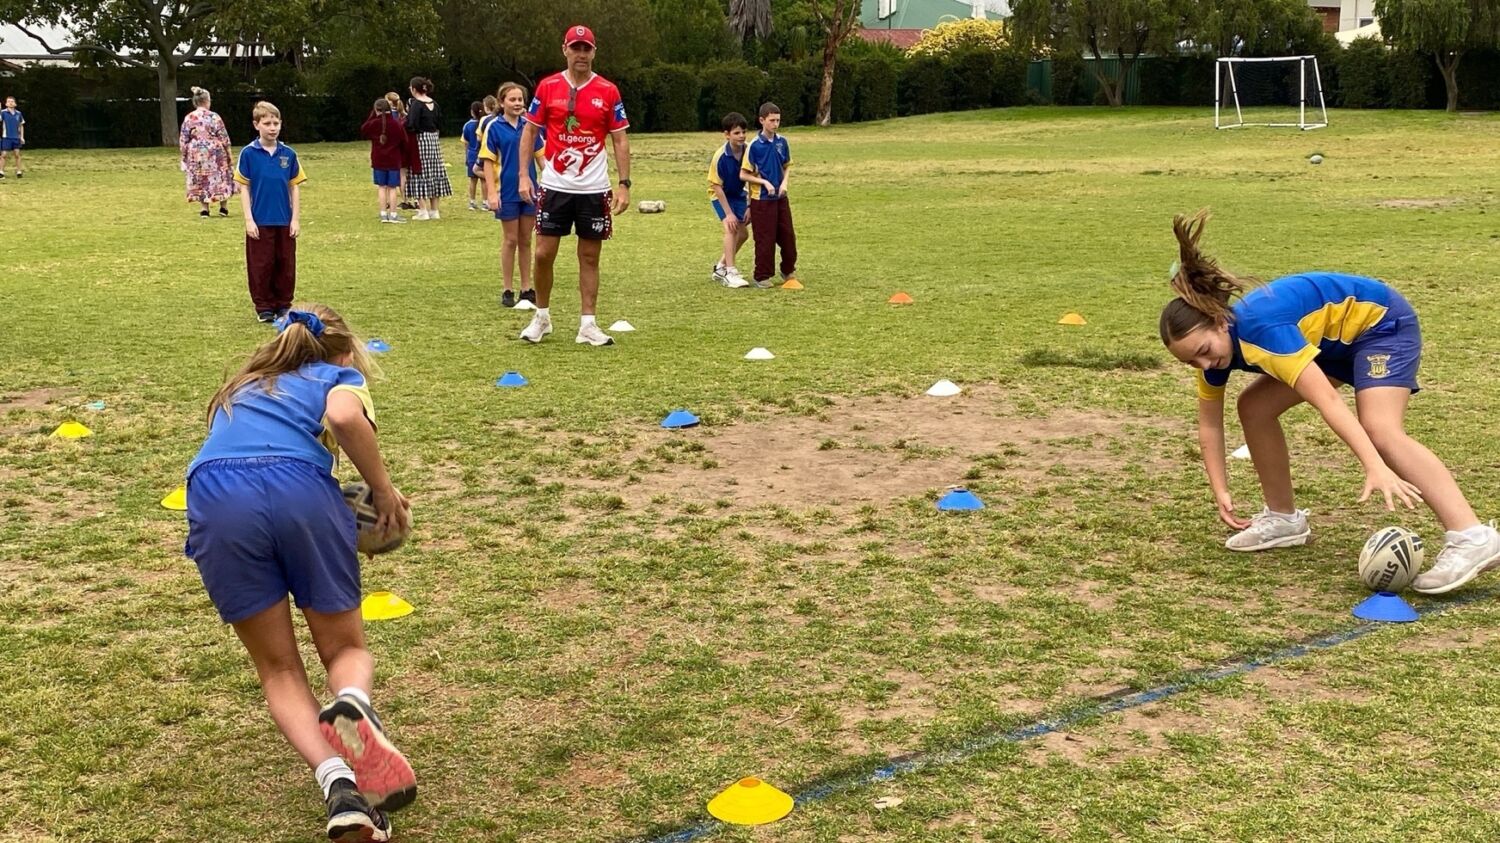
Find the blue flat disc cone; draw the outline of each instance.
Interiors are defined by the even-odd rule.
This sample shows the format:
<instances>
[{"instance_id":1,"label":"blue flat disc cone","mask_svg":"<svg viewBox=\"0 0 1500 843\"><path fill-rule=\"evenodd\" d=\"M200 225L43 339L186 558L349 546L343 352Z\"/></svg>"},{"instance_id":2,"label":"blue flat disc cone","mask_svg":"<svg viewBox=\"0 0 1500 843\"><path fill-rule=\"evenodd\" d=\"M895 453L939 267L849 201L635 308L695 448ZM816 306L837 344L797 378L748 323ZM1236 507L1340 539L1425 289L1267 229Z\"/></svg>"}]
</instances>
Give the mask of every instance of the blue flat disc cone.
<instances>
[{"instance_id":1,"label":"blue flat disc cone","mask_svg":"<svg viewBox=\"0 0 1500 843\"><path fill-rule=\"evenodd\" d=\"M663 428L673 429L697 426L700 422L699 418L687 410L680 409L675 410L668 414L661 424Z\"/></svg>"},{"instance_id":2,"label":"blue flat disc cone","mask_svg":"<svg viewBox=\"0 0 1500 843\"><path fill-rule=\"evenodd\" d=\"M975 494L963 488L955 488L943 495L937 502L937 508L942 511L970 511L984 509L984 504Z\"/></svg>"},{"instance_id":3,"label":"blue flat disc cone","mask_svg":"<svg viewBox=\"0 0 1500 843\"><path fill-rule=\"evenodd\" d=\"M496 382L496 387L518 387L528 385L528 380L518 372L514 371L508 371L501 376Z\"/></svg>"},{"instance_id":4,"label":"blue flat disc cone","mask_svg":"<svg viewBox=\"0 0 1500 843\"><path fill-rule=\"evenodd\" d=\"M1352 611L1354 616L1361 619L1380 622L1401 623L1419 620L1419 615L1415 609L1397 594L1389 592L1378 592L1357 605Z\"/></svg>"},{"instance_id":5,"label":"blue flat disc cone","mask_svg":"<svg viewBox=\"0 0 1500 843\"><path fill-rule=\"evenodd\" d=\"M384 353L389 351L391 347L386 341L379 339L372 339L367 342L366 347L368 351L379 353Z\"/></svg>"}]
</instances>

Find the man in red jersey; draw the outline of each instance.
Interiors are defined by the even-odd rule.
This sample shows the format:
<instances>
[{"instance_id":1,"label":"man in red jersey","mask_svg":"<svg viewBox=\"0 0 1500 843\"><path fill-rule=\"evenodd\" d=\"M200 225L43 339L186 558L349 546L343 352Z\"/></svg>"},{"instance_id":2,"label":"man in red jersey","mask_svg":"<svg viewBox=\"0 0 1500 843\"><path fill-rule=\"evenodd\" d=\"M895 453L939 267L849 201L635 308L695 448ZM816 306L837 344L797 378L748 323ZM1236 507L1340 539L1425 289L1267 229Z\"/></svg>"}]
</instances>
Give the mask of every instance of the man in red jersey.
<instances>
[{"instance_id":1,"label":"man in red jersey","mask_svg":"<svg viewBox=\"0 0 1500 843\"><path fill-rule=\"evenodd\" d=\"M538 132L544 131L546 163L539 177L540 190L521 167L518 190L523 197L534 197L537 208L534 281L537 311L520 338L535 344L552 331L549 307L559 241L577 226L581 320L576 342L599 346L613 344L613 339L599 328L595 319L601 245L612 233L612 216L629 208L630 166L627 132L629 123L616 85L592 72L596 43L590 28L578 24L566 30L563 46L567 69L541 81L527 113L519 149L532 149ZM620 190L611 191L605 145L607 137L613 148Z\"/></svg>"}]
</instances>

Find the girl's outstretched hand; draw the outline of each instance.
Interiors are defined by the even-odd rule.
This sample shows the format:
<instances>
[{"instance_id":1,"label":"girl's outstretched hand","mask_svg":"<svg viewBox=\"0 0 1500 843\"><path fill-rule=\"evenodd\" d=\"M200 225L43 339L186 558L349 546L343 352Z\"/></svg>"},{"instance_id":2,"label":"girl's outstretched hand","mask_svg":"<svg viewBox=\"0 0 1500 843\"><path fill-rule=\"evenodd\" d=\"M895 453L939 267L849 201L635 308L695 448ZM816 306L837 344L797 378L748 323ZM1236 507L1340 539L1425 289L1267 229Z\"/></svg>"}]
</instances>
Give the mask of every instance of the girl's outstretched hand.
<instances>
[{"instance_id":1,"label":"girl's outstretched hand","mask_svg":"<svg viewBox=\"0 0 1500 843\"><path fill-rule=\"evenodd\" d=\"M1378 491L1383 494L1387 511L1396 510L1395 501L1399 500L1411 509L1423 501L1421 492L1417 487L1401 478L1387 466L1383 466L1379 469L1367 472L1362 494L1358 501L1363 502L1369 499L1373 492Z\"/></svg>"},{"instance_id":2,"label":"girl's outstretched hand","mask_svg":"<svg viewBox=\"0 0 1500 843\"><path fill-rule=\"evenodd\" d=\"M1215 494L1220 519L1229 526L1238 530L1249 528L1251 521L1239 518L1235 513L1235 507L1229 491Z\"/></svg>"}]
</instances>

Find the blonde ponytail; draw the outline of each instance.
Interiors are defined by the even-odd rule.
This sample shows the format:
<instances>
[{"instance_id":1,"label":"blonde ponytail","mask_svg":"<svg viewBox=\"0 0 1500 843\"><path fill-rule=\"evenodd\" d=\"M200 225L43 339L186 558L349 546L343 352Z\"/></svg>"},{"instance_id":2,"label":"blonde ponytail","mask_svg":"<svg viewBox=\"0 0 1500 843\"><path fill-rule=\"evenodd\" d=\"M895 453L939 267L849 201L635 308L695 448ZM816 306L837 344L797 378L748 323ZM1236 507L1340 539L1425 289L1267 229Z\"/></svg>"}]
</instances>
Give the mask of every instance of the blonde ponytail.
<instances>
[{"instance_id":1,"label":"blonde ponytail","mask_svg":"<svg viewBox=\"0 0 1500 843\"><path fill-rule=\"evenodd\" d=\"M1159 327L1163 345L1169 345L1201 327L1230 323L1233 319L1232 301L1246 292L1253 283L1221 268L1216 260L1200 252L1199 243L1205 225L1210 216L1208 209L1202 209L1190 216L1182 214L1174 215L1173 230L1179 245L1179 259L1170 280L1171 289L1179 296L1168 303L1161 314Z\"/></svg>"}]
</instances>

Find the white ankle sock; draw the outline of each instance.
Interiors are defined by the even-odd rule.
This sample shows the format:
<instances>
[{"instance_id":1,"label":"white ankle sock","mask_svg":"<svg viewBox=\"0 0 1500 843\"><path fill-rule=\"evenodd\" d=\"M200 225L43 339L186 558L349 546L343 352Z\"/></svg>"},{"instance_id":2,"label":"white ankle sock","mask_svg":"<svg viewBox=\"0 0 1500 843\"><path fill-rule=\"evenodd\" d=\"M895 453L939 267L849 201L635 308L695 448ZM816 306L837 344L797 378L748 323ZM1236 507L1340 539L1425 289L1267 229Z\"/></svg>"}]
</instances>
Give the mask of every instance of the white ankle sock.
<instances>
[{"instance_id":1,"label":"white ankle sock","mask_svg":"<svg viewBox=\"0 0 1500 843\"><path fill-rule=\"evenodd\" d=\"M538 307L536 310L536 315L544 319L550 319L550 309L547 307Z\"/></svg>"},{"instance_id":2,"label":"white ankle sock","mask_svg":"<svg viewBox=\"0 0 1500 843\"><path fill-rule=\"evenodd\" d=\"M1481 523L1460 531L1456 531L1470 541L1477 543L1481 543L1489 539L1491 527L1485 524Z\"/></svg>"},{"instance_id":3,"label":"white ankle sock","mask_svg":"<svg viewBox=\"0 0 1500 843\"><path fill-rule=\"evenodd\" d=\"M340 689L337 693L337 697L346 695L355 697L367 706L372 706L371 700L367 692L356 686L351 686Z\"/></svg>"},{"instance_id":4,"label":"white ankle sock","mask_svg":"<svg viewBox=\"0 0 1500 843\"><path fill-rule=\"evenodd\" d=\"M596 320L596 316L587 314L580 317L580 328L595 324Z\"/></svg>"},{"instance_id":5,"label":"white ankle sock","mask_svg":"<svg viewBox=\"0 0 1500 843\"><path fill-rule=\"evenodd\" d=\"M352 770L341 757L335 756L319 764L315 770L315 777L326 799L329 794L332 783L339 779L346 779L357 786L355 776Z\"/></svg>"},{"instance_id":6,"label":"white ankle sock","mask_svg":"<svg viewBox=\"0 0 1500 843\"><path fill-rule=\"evenodd\" d=\"M1291 512L1280 512L1267 509L1270 515L1289 520L1294 520L1299 516L1295 509Z\"/></svg>"}]
</instances>

